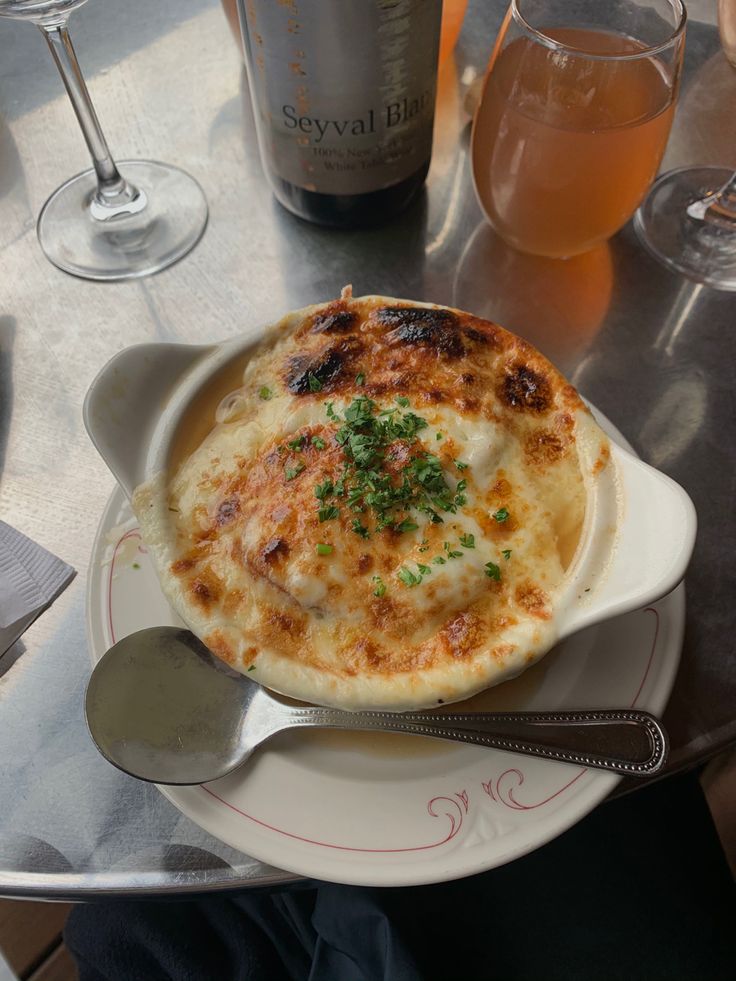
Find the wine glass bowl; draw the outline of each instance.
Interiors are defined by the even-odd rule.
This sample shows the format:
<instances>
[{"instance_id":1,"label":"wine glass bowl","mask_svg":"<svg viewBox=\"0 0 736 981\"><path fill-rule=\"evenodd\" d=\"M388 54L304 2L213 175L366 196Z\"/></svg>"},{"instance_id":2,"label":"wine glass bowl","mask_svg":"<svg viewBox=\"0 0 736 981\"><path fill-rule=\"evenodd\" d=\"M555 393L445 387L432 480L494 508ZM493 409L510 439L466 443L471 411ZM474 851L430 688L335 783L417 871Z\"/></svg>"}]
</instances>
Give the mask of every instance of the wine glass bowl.
<instances>
[{"instance_id":1,"label":"wine glass bowl","mask_svg":"<svg viewBox=\"0 0 736 981\"><path fill-rule=\"evenodd\" d=\"M669 268L693 280L719 289L736 290L736 174L727 168L711 166L689 168L684 166L661 176L636 214L635 227L640 239L651 254Z\"/></svg>"},{"instance_id":2,"label":"wine glass bowl","mask_svg":"<svg viewBox=\"0 0 736 981\"><path fill-rule=\"evenodd\" d=\"M68 16L71 12L84 4L88 0L0 0L0 16L6 16L11 18L28 20L37 23L46 23L60 20Z\"/></svg>"},{"instance_id":3,"label":"wine glass bowl","mask_svg":"<svg viewBox=\"0 0 736 981\"><path fill-rule=\"evenodd\" d=\"M60 73L92 158L93 168L69 179L49 197L40 214L36 228L39 242L48 259L65 272L91 280L122 280L136 278L163 270L189 252L199 240L207 224L208 210L204 193L195 179L172 165L147 160L123 161L121 173L109 150L78 63L67 27L68 15L87 0L0 0L0 16L28 21L40 27Z\"/></svg>"},{"instance_id":4,"label":"wine glass bowl","mask_svg":"<svg viewBox=\"0 0 736 981\"><path fill-rule=\"evenodd\" d=\"M481 207L495 229L514 249L559 259L584 252L611 237L630 219L656 176L670 130L681 69L686 14L681 0L654 0L652 6L635 0L612 4L581 0L572 7L567 0L512 0L494 49L473 124L472 143L473 178Z\"/></svg>"}]
</instances>

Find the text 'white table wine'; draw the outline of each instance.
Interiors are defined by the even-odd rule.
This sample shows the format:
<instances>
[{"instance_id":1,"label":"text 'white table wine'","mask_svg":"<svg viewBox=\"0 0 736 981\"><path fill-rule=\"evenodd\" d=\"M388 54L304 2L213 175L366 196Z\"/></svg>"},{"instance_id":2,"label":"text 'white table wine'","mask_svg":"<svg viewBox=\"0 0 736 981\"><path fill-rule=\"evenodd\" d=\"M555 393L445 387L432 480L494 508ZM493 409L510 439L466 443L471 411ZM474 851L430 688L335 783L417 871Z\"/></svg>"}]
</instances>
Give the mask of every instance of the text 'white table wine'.
<instances>
[{"instance_id":1,"label":"text 'white table wine'","mask_svg":"<svg viewBox=\"0 0 736 981\"><path fill-rule=\"evenodd\" d=\"M442 0L238 0L248 76L262 162L277 199L288 209L306 220L337 227L351 227L380 222L403 208L422 185L428 171L431 154Z\"/></svg>"}]
</instances>

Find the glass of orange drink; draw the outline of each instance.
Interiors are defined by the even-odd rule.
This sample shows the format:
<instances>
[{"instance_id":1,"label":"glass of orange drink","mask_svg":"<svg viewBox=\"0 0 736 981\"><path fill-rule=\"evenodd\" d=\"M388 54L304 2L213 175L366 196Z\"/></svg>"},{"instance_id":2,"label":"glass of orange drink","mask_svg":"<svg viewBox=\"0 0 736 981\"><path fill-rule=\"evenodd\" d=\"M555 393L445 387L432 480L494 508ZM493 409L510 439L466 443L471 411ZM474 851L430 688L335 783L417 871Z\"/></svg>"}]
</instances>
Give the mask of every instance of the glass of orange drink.
<instances>
[{"instance_id":1,"label":"glass of orange drink","mask_svg":"<svg viewBox=\"0 0 736 981\"><path fill-rule=\"evenodd\" d=\"M516 250L558 258L583 253L609 238L632 217L657 174L671 127L682 64L686 15L680 0L512 0L492 54L473 125L472 146L473 179L480 204L493 227Z\"/></svg>"}]
</instances>

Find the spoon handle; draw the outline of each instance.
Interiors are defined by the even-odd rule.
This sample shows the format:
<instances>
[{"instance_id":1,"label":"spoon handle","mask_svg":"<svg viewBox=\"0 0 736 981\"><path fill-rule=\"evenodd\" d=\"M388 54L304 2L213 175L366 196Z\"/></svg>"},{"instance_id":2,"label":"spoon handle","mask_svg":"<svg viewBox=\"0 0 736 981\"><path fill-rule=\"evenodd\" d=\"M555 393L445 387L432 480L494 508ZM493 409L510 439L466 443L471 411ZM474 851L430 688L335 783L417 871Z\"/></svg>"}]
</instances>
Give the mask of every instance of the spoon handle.
<instances>
[{"instance_id":1,"label":"spoon handle","mask_svg":"<svg viewBox=\"0 0 736 981\"><path fill-rule=\"evenodd\" d=\"M649 776L660 770L667 759L668 738L659 721L647 712L627 709L618 710L464 714L349 712L326 708L290 708L286 726L308 726L357 730L381 730L428 736L480 745L497 749L592 767L630 776Z\"/></svg>"}]
</instances>

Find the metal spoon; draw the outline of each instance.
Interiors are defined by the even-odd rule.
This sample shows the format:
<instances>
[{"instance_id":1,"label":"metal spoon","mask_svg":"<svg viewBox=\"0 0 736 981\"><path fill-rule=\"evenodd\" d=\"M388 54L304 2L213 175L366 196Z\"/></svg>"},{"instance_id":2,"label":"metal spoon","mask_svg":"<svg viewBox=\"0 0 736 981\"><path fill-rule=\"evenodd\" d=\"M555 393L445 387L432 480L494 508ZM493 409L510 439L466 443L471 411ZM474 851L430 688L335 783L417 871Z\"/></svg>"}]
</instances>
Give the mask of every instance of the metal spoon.
<instances>
[{"instance_id":1,"label":"metal spoon","mask_svg":"<svg viewBox=\"0 0 736 981\"><path fill-rule=\"evenodd\" d=\"M599 768L626 775L647 776L660 770L667 758L668 738L658 721L646 712L630 710L534 713L430 713L349 712L328 708L285 704L256 683L222 664L189 630L173 627L153 627L130 635L112 646L94 667L87 689L85 707L87 724L98 750L114 765L137 778L163 784L199 784L222 777L243 763L256 747L279 731L301 726L361 730L381 730L437 737Z\"/></svg>"}]
</instances>

